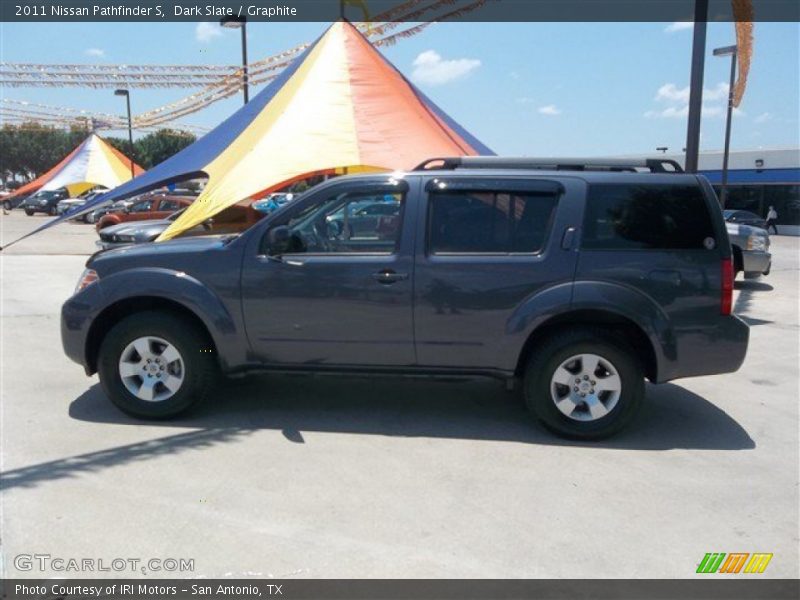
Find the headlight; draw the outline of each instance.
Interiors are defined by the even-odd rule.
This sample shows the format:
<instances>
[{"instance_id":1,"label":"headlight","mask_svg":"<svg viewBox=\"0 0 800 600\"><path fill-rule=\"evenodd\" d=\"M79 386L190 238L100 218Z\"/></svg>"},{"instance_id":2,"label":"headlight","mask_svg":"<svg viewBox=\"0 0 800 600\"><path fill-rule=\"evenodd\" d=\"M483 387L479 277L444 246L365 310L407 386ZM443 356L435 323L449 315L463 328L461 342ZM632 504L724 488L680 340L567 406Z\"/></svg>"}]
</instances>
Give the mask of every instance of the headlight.
<instances>
[{"instance_id":1,"label":"headlight","mask_svg":"<svg viewBox=\"0 0 800 600\"><path fill-rule=\"evenodd\" d=\"M748 236L747 243L747 249L754 251L766 251L767 245L766 238L762 236L753 234Z\"/></svg>"},{"instance_id":2,"label":"headlight","mask_svg":"<svg viewBox=\"0 0 800 600\"><path fill-rule=\"evenodd\" d=\"M75 289L74 294L76 294L95 282L99 280L99 276L95 270L86 268L82 274Z\"/></svg>"}]
</instances>

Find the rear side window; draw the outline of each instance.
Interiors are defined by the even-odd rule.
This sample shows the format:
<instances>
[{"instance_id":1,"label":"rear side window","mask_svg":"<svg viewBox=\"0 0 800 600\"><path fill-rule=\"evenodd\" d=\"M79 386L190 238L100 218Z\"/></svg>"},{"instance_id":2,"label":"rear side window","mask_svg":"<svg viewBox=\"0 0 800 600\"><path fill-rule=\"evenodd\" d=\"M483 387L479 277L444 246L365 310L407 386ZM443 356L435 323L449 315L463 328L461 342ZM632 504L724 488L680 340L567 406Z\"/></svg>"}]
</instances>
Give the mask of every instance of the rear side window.
<instances>
[{"instance_id":1,"label":"rear side window","mask_svg":"<svg viewBox=\"0 0 800 600\"><path fill-rule=\"evenodd\" d=\"M589 189L584 222L582 247L588 249L703 249L706 238L714 238L713 227L701 188L695 186L653 185L592 185Z\"/></svg>"},{"instance_id":2,"label":"rear side window","mask_svg":"<svg viewBox=\"0 0 800 600\"><path fill-rule=\"evenodd\" d=\"M160 204L159 207L160 210L165 211L169 210L172 211L179 209L182 205L180 201L174 200L163 199Z\"/></svg>"},{"instance_id":3,"label":"rear side window","mask_svg":"<svg viewBox=\"0 0 800 600\"><path fill-rule=\"evenodd\" d=\"M541 251L551 224L558 197L553 194L518 192L451 191L431 193L429 205L429 252L433 254L480 254L535 253Z\"/></svg>"}]
</instances>

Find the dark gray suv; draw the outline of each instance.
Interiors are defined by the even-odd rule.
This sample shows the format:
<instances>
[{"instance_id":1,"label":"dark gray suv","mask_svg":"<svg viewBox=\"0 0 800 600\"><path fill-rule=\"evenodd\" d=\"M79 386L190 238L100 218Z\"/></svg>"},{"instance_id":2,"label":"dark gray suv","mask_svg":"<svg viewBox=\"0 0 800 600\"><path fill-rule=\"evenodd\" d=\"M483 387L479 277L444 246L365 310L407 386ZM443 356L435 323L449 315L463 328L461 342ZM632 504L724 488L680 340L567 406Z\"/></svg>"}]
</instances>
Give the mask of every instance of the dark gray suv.
<instances>
[{"instance_id":1,"label":"dark gray suv","mask_svg":"<svg viewBox=\"0 0 800 600\"><path fill-rule=\"evenodd\" d=\"M62 335L65 352L90 374L97 371L107 396L123 411L140 417L165 418L181 412L210 395L218 375L260 370L479 375L522 381L526 405L548 428L562 435L588 439L612 435L630 420L643 400L645 378L657 383L684 377L733 372L744 362L749 328L731 312L733 277L730 246L715 192L703 177L682 173L669 161L615 161L455 158L431 160L411 172L342 177L323 183L238 236L193 238L102 252L91 257L75 294L62 307ZM395 202L399 209L378 217L369 229L348 227L349 206Z\"/></svg>"}]
</instances>

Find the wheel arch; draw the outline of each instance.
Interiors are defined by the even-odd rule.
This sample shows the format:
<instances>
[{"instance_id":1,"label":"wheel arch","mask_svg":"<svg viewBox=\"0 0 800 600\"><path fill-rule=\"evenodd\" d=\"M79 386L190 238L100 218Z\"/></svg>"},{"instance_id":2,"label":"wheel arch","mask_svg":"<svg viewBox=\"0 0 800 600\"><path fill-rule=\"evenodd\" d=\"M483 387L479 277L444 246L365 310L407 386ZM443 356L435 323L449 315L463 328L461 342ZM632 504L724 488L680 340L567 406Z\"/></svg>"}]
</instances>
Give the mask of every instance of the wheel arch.
<instances>
[{"instance_id":1,"label":"wheel arch","mask_svg":"<svg viewBox=\"0 0 800 600\"><path fill-rule=\"evenodd\" d=\"M597 308L595 309L579 309L567 311L549 318L534 329L529 335L520 351L515 370L515 376L522 376L526 365L534 349L546 339L565 329L583 326L617 332L621 332L636 352L641 361L643 370L650 381L658 381L658 360L654 344L641 326L633 320L621 314L605 309Z\"/></svg>"},{"instance_id":2,"label":"wheel arch","mask_svg":"<svg viewBox=\"0 0 800 600\"><path fill-rule=\"evenodd\" d=\"M85 348L86 356L86 363L91 372L96 372L99 350L107 332L124 318L137 313L155 310L179 316L190 321L206 336L216 354L216 343L213 336L205 323L194 311L177 301L159 296L136 296L121 299L105 307L92 322L87 335Z\"/></svg>"}]
</instances>

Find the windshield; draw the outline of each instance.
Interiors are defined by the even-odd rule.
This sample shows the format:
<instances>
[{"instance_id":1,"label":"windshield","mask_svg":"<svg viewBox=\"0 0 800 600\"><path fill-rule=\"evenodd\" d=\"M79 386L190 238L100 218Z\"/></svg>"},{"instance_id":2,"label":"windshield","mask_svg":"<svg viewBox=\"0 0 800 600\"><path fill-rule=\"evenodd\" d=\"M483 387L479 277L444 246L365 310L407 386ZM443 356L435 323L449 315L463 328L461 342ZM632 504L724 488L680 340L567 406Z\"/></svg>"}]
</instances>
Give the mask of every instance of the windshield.
<instances>
[{"instance_id":1,"label":"windshield","mask_svg":"<svg viewBox=\"0 0 800 600\"><path fill-rule=\"evenodd\" d=\"M34 199L48 199L53 198L60 194L60 191L54 191L39 191L31 197Z\"/></svg>"}]
</instances>

